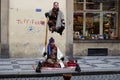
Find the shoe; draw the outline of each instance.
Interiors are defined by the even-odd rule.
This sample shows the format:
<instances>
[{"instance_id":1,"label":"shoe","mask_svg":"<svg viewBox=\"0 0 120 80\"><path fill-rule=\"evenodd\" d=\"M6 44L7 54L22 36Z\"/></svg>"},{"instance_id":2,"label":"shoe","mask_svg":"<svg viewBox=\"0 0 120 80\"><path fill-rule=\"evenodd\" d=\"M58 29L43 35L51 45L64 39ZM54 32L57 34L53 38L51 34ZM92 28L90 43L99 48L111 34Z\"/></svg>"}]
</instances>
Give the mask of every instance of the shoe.
<instances>
[{"instance_id":1,"label":"shoe","mask_svg":"<svg viewBox=\"0 0 120 80\"><path fill-rule=\"evenodd\" d=\"M77 64L77 60L75 60L76 64L76 66L75 71L80 72L81 72L81 69L78 63Z\"/></svg>"},{"instance_id":2,"label":"shoe","mask_svg":"<svg viewBox=\"0 0 120 80\"><path fill-rule=\"evenodd\" d=\"M40 72L39 73L41 72L41 68L42 66L41 62L39 62L36 68L36 72Z\"/></svg>"},{"instance_id":3,"label":"shoe","mask_svg":"<svg viewBox=\"0 0 120 80\"><path fill-rule=\"evenodd\" d=\"M55 32L53 31L52 29L51 33Z\"/></svg>"},{"instance_id":4,"label":"shoe","mask_svg":"<svg viewBox=\"0 0 120 80\"><path fill-rule=\"evenodd\" d=\"M79 65L77 63L75 70L75 71L80 72L81 72L81 69Z\"/></svg>"},{"instance_id":5,"label":"shoe","mask_svg":"<svg viewBox=\"0 0 120 80\"><path fill-rule=\"evenodd\" d=\"M58 33L61 35L62 35L62 32Z\"/></svg>"}]
</instances>

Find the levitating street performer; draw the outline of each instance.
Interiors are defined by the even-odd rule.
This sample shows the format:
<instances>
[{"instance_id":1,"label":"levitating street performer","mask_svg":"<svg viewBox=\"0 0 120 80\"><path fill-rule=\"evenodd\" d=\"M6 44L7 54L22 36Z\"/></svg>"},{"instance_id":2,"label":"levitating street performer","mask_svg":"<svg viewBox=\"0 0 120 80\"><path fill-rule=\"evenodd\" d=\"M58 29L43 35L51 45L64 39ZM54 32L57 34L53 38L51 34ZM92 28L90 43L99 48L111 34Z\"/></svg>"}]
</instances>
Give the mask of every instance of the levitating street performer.
<instances>
[{"instance_id":1,"label":"levitating street performer","mask_svg":"<svg viewBox=\"0 0 120 80\"><path fill-rule=\"evenodd\" d=\"M41 68L43 67L56 68L64 68L71 67L75 67L75 71L76 71L80 72L81 70L79 64L77 63L78 62L70 58L69 59L68 61L64 61L64 58L62 53L59 48L55 45L55 41L52 36L49 40L49 42L47 46L47 52L45 52L45 48L44 47L42 54L43 52L43 57L46 57L45 61L40 62L42 61L40 61L37 66L36 68L36 72L41 72Z\"/></svg>"},{"instance_id":2,"label":"levitating street performer","mask_svg":"<svg viewBox=\"0 0 120 80\"><path fill-rule=\"evenodd\" d=\"M53 5L52 11L51 9L49 12L45 13L45 15L48 19L49 17L48 26L49 26L49 30L53 33L54 31L60 34L61 36L64 29L65 29L65 25L63 12L59 9L59 3L58 2L54 2Z\"/></svg>"}]
</instances>

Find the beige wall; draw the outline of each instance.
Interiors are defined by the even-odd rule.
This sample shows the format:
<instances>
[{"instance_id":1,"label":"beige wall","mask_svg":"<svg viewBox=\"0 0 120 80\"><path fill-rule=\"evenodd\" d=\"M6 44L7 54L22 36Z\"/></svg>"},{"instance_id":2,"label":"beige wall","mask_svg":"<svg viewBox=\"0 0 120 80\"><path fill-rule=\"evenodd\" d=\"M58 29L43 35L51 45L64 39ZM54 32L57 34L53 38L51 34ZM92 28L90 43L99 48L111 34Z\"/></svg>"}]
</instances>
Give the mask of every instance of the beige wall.
<instances>
[{"instance_id":1,"label":"beige wall","mask_svg":"<svg viewBox=\"0 0 120 80\"><path fill-rule=\"evenodd\" d=\"M41 56L42 48L44 47L46 28L46 24L42 24L38 22L42 21L46 23L45 12L49 11L53 6L53 2L55 1L59 2L60 7L61 11L63 11L65 19L66 21L66 1L64 0L31 0L10 0L9 15L9 43L10 53L10 57L39 57ZM48 32L48 40L50 37L54 37L56 45L57 45L64 54L65 56L66 48L66 29L65 29L62 36L55 32L53 33L49 32L49 29ZM41 11L40 12L36 12L36 9L41 9Z\"/></svg>"}]
</instances>

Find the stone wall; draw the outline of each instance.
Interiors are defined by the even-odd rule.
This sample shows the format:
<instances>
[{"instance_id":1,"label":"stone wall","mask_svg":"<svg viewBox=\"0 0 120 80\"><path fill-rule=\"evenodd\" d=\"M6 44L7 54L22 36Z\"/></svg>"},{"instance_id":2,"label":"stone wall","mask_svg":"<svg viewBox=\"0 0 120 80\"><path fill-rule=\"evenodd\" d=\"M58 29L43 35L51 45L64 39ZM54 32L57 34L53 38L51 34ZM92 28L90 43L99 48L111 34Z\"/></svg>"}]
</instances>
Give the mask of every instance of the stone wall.
<instances>
[{"instance_id":1,"label":"stone wall","mask_svg":"<svg viewBox=\"0 0 120 80\"><path fill-rule=\"evenodd\" d=\"M120 50L119 46L120 48L120 43L74 43L73 47L74 45L73 53L74 51L73 55L86 56L88 55L88 48L108 48L108 56L115 56L120 55Z\"/></svg>"},{"instance_id":2,"label":"stone wall","mask_svg":"<svg viewBox=\"0 0 120 80\"><path fill-rule=\"evenodd\" d=\"M72 57L73 55L73 0L66 0L66 17L67 21L66 19L67 23L66 30L67 28L66 37L66 55Z\"/></svg>"},{"instance_id":3,"label":"stone wall","mask_svg":"<svg viewBox=\"0 0 120 80\"><path fill-rule=\"evenodd\" d=\"M0 37L1 41L0 39L1 43L0 45L1 45L0 57L5 57L3 58L9 57L9 32L8 34L9 30L9 0L1 0L1 37L0 35L1 39Z\"/></svg>"},{"instance_id":4,"label":"stone wall","mask_svg":"<svg viewBox=\"0 0 120 80\"><path fill-rule=\"evenodd\" d=\"M118 21L118 36L120 40L120 14L119 16L120 12L120 0L119 1L118 7L119 5L118 11L119 9L118 18L119 18Z\"/></svg>"}]
</instances>

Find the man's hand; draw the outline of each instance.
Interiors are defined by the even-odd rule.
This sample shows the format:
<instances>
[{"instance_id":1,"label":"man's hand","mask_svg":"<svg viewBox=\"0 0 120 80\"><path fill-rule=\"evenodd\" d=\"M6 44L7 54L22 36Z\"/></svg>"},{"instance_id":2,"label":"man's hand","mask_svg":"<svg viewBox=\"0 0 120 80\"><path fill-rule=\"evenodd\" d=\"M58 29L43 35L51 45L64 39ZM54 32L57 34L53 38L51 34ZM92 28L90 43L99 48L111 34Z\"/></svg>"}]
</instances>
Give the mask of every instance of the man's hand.
<instances>
[{"instance_id":1,"label":"man's hand","mask_svg":"<svg viewBox=\"0 0 120 80\"><path fill-rule=\"evenodd\" d=\"M47 13L49 12L45 13L45 17L49 17L49 13Z\"/></svg>"},{"instance_id":2,"label":"man's hand","mask_svg":"<svg viewBox=\"0 0 120 80\"><path fill-rule=\"evenodd\" d=\"M43 54L43 56L44 58L47 54L45 51Z\"/></svg>"},{"instance_id":3,"label":"man's hand","mask_svg":"<svg viewBox=\"0 0 120 80\"><path fill-rule=\"evenodd\" d=\"M64 57L63 56L60 60L64 61Z\"/></svg>"}]
</instances>

